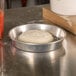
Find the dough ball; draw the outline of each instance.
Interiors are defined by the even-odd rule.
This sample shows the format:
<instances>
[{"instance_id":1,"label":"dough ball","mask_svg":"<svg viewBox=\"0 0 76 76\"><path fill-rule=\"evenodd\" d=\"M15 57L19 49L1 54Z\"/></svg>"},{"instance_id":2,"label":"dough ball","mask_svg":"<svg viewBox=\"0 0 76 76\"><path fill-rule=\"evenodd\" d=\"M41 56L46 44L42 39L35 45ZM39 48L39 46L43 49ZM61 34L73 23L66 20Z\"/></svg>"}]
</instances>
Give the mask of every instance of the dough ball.
<instances>
[{"instance_id":1,"label":"dough ball","mask_svg":"<svg viewBox=\"0 0 76 76\"><path fill-rule=\"evenodd\" d=\"M53 41L54 38L53 38L52 34L48 33L50 32L39 30L29 30L21 34L18 38L18 40L29 43L37 43L41 44L48 43L52 41Z\"/></svg>"}]
</instances>

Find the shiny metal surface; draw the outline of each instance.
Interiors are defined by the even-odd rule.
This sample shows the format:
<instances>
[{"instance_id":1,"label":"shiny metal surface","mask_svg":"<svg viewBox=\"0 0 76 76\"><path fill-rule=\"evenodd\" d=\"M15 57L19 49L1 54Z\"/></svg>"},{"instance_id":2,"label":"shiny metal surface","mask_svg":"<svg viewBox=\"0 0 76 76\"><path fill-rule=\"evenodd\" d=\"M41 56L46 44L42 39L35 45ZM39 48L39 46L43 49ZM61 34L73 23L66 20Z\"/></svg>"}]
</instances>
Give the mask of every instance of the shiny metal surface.
<instances>
[{"instance_id":1,"label":"shiny metal surface","mask_svg":"<svg viewBox=\"0 0 76 76\"><path fill-rule=\"evenodd\" d=\"M18 26L14 28L9 32L9 36L13 42L14 46L15 46L20 49L25 51L34 52L44 52L53 51L61 47L62 47L62 42L64 39L66 34L65 31L58 27L53 25L45 24L39 24L35 23L37 24L29 24ZM46 44L40 44L28 43L22 42L17 39L20 34L27 31L28 30L43 30L47 31L52 34L56 37L58 38L58 39L52 42L50 42Z\"/></svg>"},{"instance_id":2,"label":"shiny metal surface","mask_svg":"<svg viewBox=\"0 0 76 76\"><path fill-rule=\"evenodd\" d=\"M2 70L0 70L0 76L76 76L76 36L71 34L71 33L66 31L67 35L63 42L63 45L65 50L65 54L62 56L58 57L59 55L55 57L55 54L50 54L50 52L42 53L38 53L22 52L22 51L17 49L11 45L11 41L8 37L8 35L7 35L10 29L18 25L27 23L28 22L32 20L35 20L42 19L42 13L41 15L42 9L42 7L46 6L47 8L47 5L42 5L44 6L27 7L29 8L23 7L25 8L20 8L8 10L5 13L5 28L4 39L2 43L3 44L2 47L0 45L0 54L2 50L3 54L2 58L4 61L2 66L3 66ZM1 61L2 63L1 58L1 54L0 57L0 69L1 67ZM61 50L60 52L62 52Z\"/></svg>"},{"instance_id":3,"label":"shiny metal surface","mask_svg":"<svg viewBox=\"0 0 76 76\"><path fill-rule=\"evenodd\" d=\"M6 66L5 64L6 72L5 71L6 75L10 76L14 76L12 75L17 76L48 76L46 75L51 76L49 75L54 76L56 76L54 75L59 76L60 76L60 61L63 57L65 55L64 51L64 47L63 49L61 48L58 49L58 51L55 51L43 53L37 53L25 52L18 49L11 45L10 51L7 52L10 53L9 56L11 58L6 57ZM9 45L8 47L7 45L6 49L8 50ZM6 56L8 55L7 53Z\"/></svg>"}]
</instances>

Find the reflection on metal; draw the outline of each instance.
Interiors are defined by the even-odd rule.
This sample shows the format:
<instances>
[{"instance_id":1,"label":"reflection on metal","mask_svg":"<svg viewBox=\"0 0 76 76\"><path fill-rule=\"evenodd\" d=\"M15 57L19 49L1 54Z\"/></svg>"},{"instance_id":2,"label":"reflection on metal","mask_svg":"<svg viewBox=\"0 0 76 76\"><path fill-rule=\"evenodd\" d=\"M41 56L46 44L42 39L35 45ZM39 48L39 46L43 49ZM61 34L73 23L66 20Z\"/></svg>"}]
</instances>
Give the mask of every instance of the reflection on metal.
<instances>
[{"instance_id":1,"label":"reflection on metal","mask_svg":"<svg viewBox=\"0 0 76 76\"><path fill-rule=\"evenodd\" d=\"M62 46L61 48L57 49L57 51L52 51L49 53L51 61L54 62L58 59L59 59L65 55L65 50Z\"/></svg>"},{"instance_id":2,"label":"reflection on metal","mask_svg":"<svg viewBox=\"0 0 76 76\"><path fill-rule=\"evenodd\" d=\"M6 72L5 68L4 57L4 45L2 41L0 41L0 76L5 76L5 70Z\"/></svg>"},{"instance_id":3,"label":"reflection on metal","mask_svg":"<svg viewBox=\"0 0 76 76\"><path fill-rule=\"evenodd\" d=\"M32 69L33 69L34 65L34 53L22 52L20 53L25 57L23 58L27 58L27 61Z\"/></svg>"}]
</instances>

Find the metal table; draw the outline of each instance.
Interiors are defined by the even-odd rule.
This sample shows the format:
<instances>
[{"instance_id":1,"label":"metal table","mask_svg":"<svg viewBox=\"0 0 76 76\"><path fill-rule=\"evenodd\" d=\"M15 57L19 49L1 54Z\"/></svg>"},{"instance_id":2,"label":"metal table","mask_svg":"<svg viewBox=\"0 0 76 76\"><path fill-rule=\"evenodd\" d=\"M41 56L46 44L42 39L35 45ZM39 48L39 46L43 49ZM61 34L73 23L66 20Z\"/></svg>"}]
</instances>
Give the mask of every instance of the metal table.
<instances>
[{"instance_id":1,"label":"metal table","mask_svg":"<svg viewBox=\"0 0 76 76\"><path fill-rule=\"evenodd\" d=\"M30 53L28 52L24 53L16 49L16 48L10 45L11 43L9 42L11 42L8 36L8 33L10 29L16 26L20 25L25 24L30 21L34 20L38 20L42 19L42 7L46 6L47 8L47 5L41 5L43 6L27 7L22 8L10 9L5 11L5 28L4 37L3 41L0 42L1 46L0 47L0 76L76 76L76 36L75 36L70 33L66 31L67 35L66 39L64 40L63 44L65 51L65 52L64 56L57 58L54 60L52 60L50 56L50 52L48 53ZM23 53L23 57L21 54ZM15 52L18 51L20 52Z\"/></svg>"}]
</instances>

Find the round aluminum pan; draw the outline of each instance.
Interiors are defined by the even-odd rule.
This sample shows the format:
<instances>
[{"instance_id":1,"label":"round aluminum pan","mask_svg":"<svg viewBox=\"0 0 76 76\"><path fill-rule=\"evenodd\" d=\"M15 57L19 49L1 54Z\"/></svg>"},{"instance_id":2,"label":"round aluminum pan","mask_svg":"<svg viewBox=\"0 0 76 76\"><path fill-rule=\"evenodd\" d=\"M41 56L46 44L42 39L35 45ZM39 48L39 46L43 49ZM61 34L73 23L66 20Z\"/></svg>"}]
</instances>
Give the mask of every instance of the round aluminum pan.
<instances>
[{"instance_id":1,"label":"round aluminum pan","mask_svg":"<svg viewBox=\"0 0 76 76\"><path fill-rule=\"evenodd\" d=\"M39 24L35 23L33 24L29 24L21 25L16 27L11 30L10 29L9 36L13 43L15 47L24 51L35 52L44 52L53 51L61 47L62 46L62 42L65 37L66 34L65 31L58 27L53 25L45 24ZM20 34L28 30L43 30L47 31L51 33L58 38L60 38L58 40L51 42L50 42L46 44L42 44L28 43L22 42L17 39Z\"/></svg>"}]
</instances>

